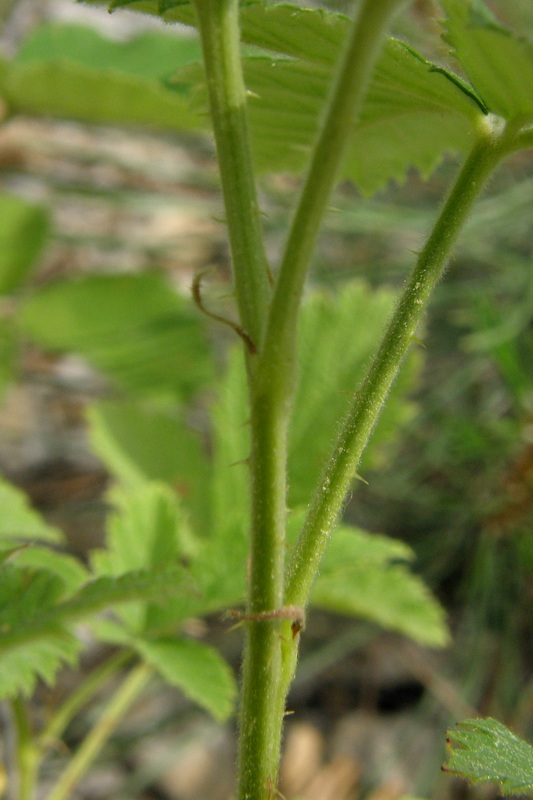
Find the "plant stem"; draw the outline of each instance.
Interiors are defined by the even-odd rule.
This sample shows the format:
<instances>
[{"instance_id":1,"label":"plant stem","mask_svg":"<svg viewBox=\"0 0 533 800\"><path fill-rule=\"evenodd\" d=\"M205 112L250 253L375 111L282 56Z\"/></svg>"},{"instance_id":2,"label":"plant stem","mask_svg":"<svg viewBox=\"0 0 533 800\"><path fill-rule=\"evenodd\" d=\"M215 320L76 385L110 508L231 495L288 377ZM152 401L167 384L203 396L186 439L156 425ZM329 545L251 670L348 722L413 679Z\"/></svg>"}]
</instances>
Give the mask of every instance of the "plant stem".
<instances>
[{"instance_id":1,"label":"plant stem","mask_svg":"<svg viewBox=\"0 0 533 800\"><path fill-rule=\"evenodd\" d=\"M38 743L39 749L43 751L56 744L60 739L65 729L76 714L81 710L108 679L117 673L132 657L132 653L128 651L121 651L93 671L75 690L52 717L39 736Z\"/></svg>"},{"instance_id":2,"label":"plant stem","mask_svg":"<svg viewBox=\"0 0 533 800\"><path fill-rule=\"evenodd\" d=\"M240 57L239 12L239 0L194 0L202 46L210 105L222 185L233 264L234 284L241 325L259 351L264 331L271 292L268 265L265 253L254 177L246 107L246 94Z\"/></svg>"},{"instance_id":3,"label":"plant stem","mask_svg":"<svg viewBox=\"0 0 533 800\"><path fill-rule=\"evenodd\" d=\"M406 0L362 0L360 9L352 24L333 84L288 236L269 316L262 362L262 373L266 382L276 384L291 398L295 371L296 328L299 308L306 276L320 228L338 172L368 85L373 68L380 52L383 37L393 16Z\"/></svg>"},{"instance_id":4,"label":"plant stem","mask_svg":"<svg viewBox=\"0 0 533 800\"><path fill-rule=\"evenodd\" d=\"M86 772L97 756L100 751L114 731L121 719L153 674L153 668L144 663L133 668L105 709L101 717L91 730L61 775L59 779L45 800L67 800L71 797L73 789Z\"/></svg>"},{"instance_id":5,"label":"plant stem","mask_svg":"<svg viewBox=\"0 0 533 800\"><path fill-rule=\"evenodd\" d=\"M252 513L248 611L251 616L280 609L282 605L285 550L286 506L287 434L291 410L295 376L294 361L297 316L306 269L314 246L318 226L325 209L342 156L342 151L351 131L354 113L366 87L370 72L378 52L381 36L391 13L404 0L366 0L339 68L339 73L293 225L275 292L264 351L260 355L258 368L251 381L251 461ZM286 690L282 680L282 628L284 624L280 619L249 620L243 668L240 717L238 799L243 800L267 800L276 797Z\"/></svg>"},{"instance_id":6,"label":"plant stem","mask_svg":"<svg viewBox=\"0 0 533 800\"><path fill-rule=\"evenodd\" d=\"M33 741L30 721L28 715L27 705L21 697L17 697L12 702L11 707L16 730L16 747L18 794L18 800L33 800L36 786L39 761L38 749Z\"/></svg>"},{"instance_id":7,"label":"plant stem","mask_svg":"<svg viewBox=\"0 0 533 800\"><path fill-rule=\"evenodd\" d=\"M282 606L285 550L287 434L288 418L285 407L276 402L269 393L255 394L252 388L251 421L251 452L250 463L252 494L252 514L248 601L248 610L251 615L278 609ZM243 667L241 698L239 750L239 800L261 800L272 796L273 787L277 786L284 704L284 695L280 694L281 660L281 620L247 622L247 637Z\"/></svg>"},{"instance_id":8,"label":"plant stem","mask_svg":"<svg viewBox=\"0 0 533 800\"><path fill-rule=\"evenodd\" d=\"M510 134L505 128L502 120L490 116L479 119L476 143L461 170L399 301L366 377L357 393L313 499L302 531L294 550L287 574L286 604L306 605L319 564L366 445L420 321L427 307L432 291L446 269L454 244L476 200L501 159L510 151Z\"/></svg>"}]
</instances>

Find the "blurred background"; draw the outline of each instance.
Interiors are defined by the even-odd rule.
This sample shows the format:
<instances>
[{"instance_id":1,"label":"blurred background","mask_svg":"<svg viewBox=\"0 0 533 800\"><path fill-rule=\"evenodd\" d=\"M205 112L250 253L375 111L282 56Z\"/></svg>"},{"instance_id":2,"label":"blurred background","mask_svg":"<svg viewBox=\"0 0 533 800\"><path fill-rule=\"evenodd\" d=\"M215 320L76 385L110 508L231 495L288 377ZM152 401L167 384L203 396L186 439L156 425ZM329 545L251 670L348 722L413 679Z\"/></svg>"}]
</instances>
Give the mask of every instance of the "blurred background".
<instances>
[{"instance_id":1,"label":"blurred background","mask_svg":"<svg viewBox=\"0 0 533 800\"><path fill-rule=\"evenodd\" d=\"M495 716L525 738L533 738L533 287L533 157L528 152L509 160L496 176L464 232L445 280L436 291L409 391L409 410L388 446L375 453L346 508L347 522L403 540L416 551L416 567L447 610L454 643L443 651L430 651L367 623L316 611L308 621L288 722L282 787L287 800L393 800L406 794L436 799L495 794L490 788L474 791L439 774L446 726L467 715ZM107 508L105 493L110 477L87 439L86 412L93 402L110 396L110 379L75 352L58 355L14 329L20 296L64 277L97 274L163 273L187 297L194 275L209 266L209 294L223 307L229 279L229 259L213 148L208 136L157 132L141 126L104 126L21 112L7 119L0 129L0 177L2 191L32 205L22 239L35 263L25 288L0 300L0 469L3 476L27 493L33 506L66 533L69 550L82 556L101 543ZM213 722L168 687L154 683L120 728L74 797L156 800L228 800L233 782L234 728ZM376 287L399 289L431 225L458 162L448 155L428 181L413 172L366 201L348 181L338 188L316 253L312 283L333 289L356 277ZM48 22L92 26L103 35L122 39L160 27L156 20L127 12L110 15L66 0L1 0L0 5L0 51L8 61ZM274 261L279 253L298 182L293 176L266 177L260 187L268 250ZM426 43L426 53L438 48L434 3L418 2L398 24L398 33ZM242 634L215 618L195 622L202 637L219 647L238 673ZM34 700L37 722L78 677L67 670L57 689L40 688ZM67 748L74 748L99 708L78 716L67 732ZM232 334L213 325L210 341L221 359ZM191 35L184 29L166 28L177 36ZM349 11L349 2L330 6Z\"/></svg>"}]
</instances>

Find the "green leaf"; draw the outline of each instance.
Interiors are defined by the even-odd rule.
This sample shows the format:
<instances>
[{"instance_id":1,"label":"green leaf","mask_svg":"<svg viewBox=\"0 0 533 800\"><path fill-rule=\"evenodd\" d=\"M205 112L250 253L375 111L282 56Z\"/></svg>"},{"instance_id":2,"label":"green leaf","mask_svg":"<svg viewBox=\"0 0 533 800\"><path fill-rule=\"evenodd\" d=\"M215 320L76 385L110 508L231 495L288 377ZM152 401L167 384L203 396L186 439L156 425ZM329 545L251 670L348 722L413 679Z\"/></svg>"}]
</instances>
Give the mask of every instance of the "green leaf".
<instances>
[{"instance_id":1,"label":"green leaf","mask_svg":"<svg viewBox=\"0 0 533 800\"><path fill-rule=\"evenodd\" d=\"M158 32L143 34L127 42L109 41L88 27L50 25L40 27L23 46L15 60L6 67L2 83L3 96L13 112L51 115L101 123L133 123L173 130L186 130L200 127L196 115L192 113L186 96L168 90L165 81L170 72L198 57L199 44L191 39Z\"/></svg>"},{"instance_id":2,"label":"green leaf","mask_svg":"<svg viewBox=\"0 0 533 800\"><path fill-rule=\"evenodd\" d=\"M154 56L154 65L147 66L145 55L153 44L148 40L124 45L108 45L94 38L98 35L77 29L70 43L68 31L60 34L52 27L22 53L21 62L9 68L4 91L15 110L72 116L97 121L118 121L147 122L164 128L185 129L207 125L205 92L200 91L200 116L187 103L190 81L201 87L204 73L200 67L180 69L173 83L175 95L160 81L167 76L172 50L167 38L161 41L161 56ZM347 17L285 4L244 3L242 11L242 41L275 52L275 58L245 58L245 76L251 93L249 107L255 154L259 168L271 171L302 171L314 138L348 21ZM473 130L481 105L473 89L441 67L434 66L400 41L388 40L377 67L371 85L347 155L342 176L354 179L365 193L371 193L393 178L401 179L411 164L427 175L440 160L444 151L466 151L470 147ZM194 22L191 7L178 2L144 2L117 3L112 8L125 7L156 14L168 21ZM191 59L193 51L189 41L182 56L176 55L175 68ZM94 53L102 53L102 68L98 68ZM66 57L58 58L63 47Z\"/></svg>"},{"instance_id":3,"label":"green leaf","mask_svg":"<svg viewBox=\"0 0 533 800\"><path fill-rule=\"evenodd\" d=\"M19 288L30 271L35 266L37 257L41 252L49 231L48 216L46 209L41 206L28 202L12 195L1 193L0 198L0 294L8 294Z\"/></svg>"},{"instance_id":4,"label":"green leaf","mask_svg":"<svg viewBox=\"0 0 533 800\"><path fill-rule=\"evenodd\" d=\"M442 5L447 15L445 40L453 46L454 52L467 76L490 110L508 120L531 117L533 113L533 99L531 88L533 81L533 42L500 25L495 17L481 0L442 0Z\"/></svg>"},{"instance_id":5,"label":"green leaf","mask_svg":"<svg viewBox=\"0 0 533 800\"><path fill-rule=\"evenodd\" d=\"M23 541L43 541L59 543L63 541L63 535L61 531L45 522L43 518L30 507L28 498L24 493L0 477L0 549L6 549Z\"/></svg>"},{"instance_id":6,"label":"green leaf","mask_svg":"<svg viewBox=\"0 0 533 800\"><path fill-rule=\"evenodd\" d=\"M416 55L401 42L389 40L376 67L359 120L354 129L342 171L342 177L352 178L364 193L371 193L385 185L391 177L401 181L408 166L414 166L425 176L431 172L441 159L444 151L467 151L470 147L474 121L481 113L478 105L443 74L434 70L434 66ZM315 137L321 113L333 72L319 63L255 58L245 62L245 73L248 87L253 92L249 104L256 158L260 169L302 169Z\"/></svg>"},{"instance_id":7,"label":"green leaf","mask_svg":"<svg viewBox=\"0 0 533 800\"><path fill-rule=\"evenodd\" d=\"M31 694L38 678L52 684L59 668L65 663L74 664L82 644L71 631L71 626L82 620L88 620L100 612L134 600L155 603L166 604L177 595L192 591L190 581L182 568L172 567L158 570L132 572L113 578L105 577L90 581L69 596L64 596L74 584L72 565L69 570L63 557L54 563L46 562L47 569L34 569L32 564L24 564L23 553L14 553L14 563L4 563L0 569L0 697L12 697L19 693ZM126 645L131 642L123 639L120 643Z\"/></svg>"},{"instance_id":8,"label":"green leaf","mask_svg":"<svg viewBox=\"0 0 533 800\"><path fill-rule=\"evenodd\" d=\"M34 692L38 680L42 680L50 686L54 684L58 670L67 664L74 665L77 661L78 655L82 645L73 635L64 630L48 631L47 636L37 641L30 641L22 644L16 649L3 653L0 658L0 699L13 698L20 694L29 696Z\"/></svg>"},{"instance_id":9,"label":"green leaf","mask_svg":"<svg viewBox=\"0 0 533 800\"><path fill-rule=\"evenodd\" d=\"M246 377L242 349L235 347L229 351L226 372L217 385L217 399L211 410L212 438L211 479L208 487L209 527L209 537L205 542L194 571L209 603L216 609L237 602L245 596L246 579L245 575L248 552L249 508L249 476L247 462L249 454L249 433Z\"/></svg>"},{"instance_id":10,"label":"green leaf","mask_svg":"<svg viewBox=\"0 0 533 800\"><path fill-rule=\"evenodd\" d=\"M193 516L198 530L206 530L206 520L205 487L208 480L208 468L205 456L201 449L199 436L187 427L177 409L158 408L149 402L127 401L103 402L92 405L88 412L89 436L93 450L102 460L110 472L128 488L132 488L148 481L163 481L173 486Z\"/></svg>"},{"instance_id":11,"label":"green leaf","mask_svg":"<svg viewBox=\"0 0 533 800\"><path fill-rule=\"evenodd\" d=\"M295 405L297 412L291 421L289 475L290 492L289 505L294 506L306 504L319 479L323 464L330 451L337 429L338 421L346 412L392 310L395 298L390 290L374 291L365 282L357 281L336 289L335 293L318 289L308 295L302 309L299 332L299 379ZM362 471L379 465L394 443L404 423L412 416L413 405L406 396L421 366L422 351L414 349L404 367L373 437L371 445L362 465Z\"/></svg>"},{"instance_id":12,"label":"green leaf","mask_svg":"<svg viewBox=\"0 0 533 800\"><path fill-rule=\"evenodd\" d=\"M31 546L18 548L11 556L11 561L18 567L25 567L31 570L43 570L60 578L66 594L71 594L81 587L90 578L87 570L78 559L72 556L43 547L31 545Z\"/></svg>"},{"instance_id":13,"label":"green leaf","mask_svg":"<svg viewBox=\"0 0 533 800\"><path fill-rule=\"evenodd\" d=\"M163 395L182 398L188 397L210 379L212 367L210 355L204 338L202 323L192 303L176 294L163 279L155 275L116 275L112 276L90 276L77 281L69 280L49 285L21 305L19 323L23 331L42 347L59 352L76 351L83 355L96 367L107 373L126 389L144 395Z\"/></svg>"},{"instance_id":14,"label":"green leaf","mask_svg":"<svg viewBox=\"0 0 533 800\"><path fill-rule=\"evenodd\" d=\"M447 732L448 760L442 769L447 772L464 778L474 784L485 782L492 782L498 784L500 791L505 795L524 795L533 796L533 748L514 734L501 723L494 719L470 719L457 723L456 727Z\"/></svg>"},{"instance_id":15,"label":"green leaf","mask_svg":"<svg viewBox=\"0 0 533 800\"><path fill-rule=\"evenodd\" d=\"M19 693L31 694L39 677L48 683L52 683L55 675L64 662L74 663L80 646L74 636L58 625L48 626L47 635L39 639L37 633L32 628L32 623L41 614L45 614L64 595L64 582L55 575L44 570L30 570L6 562L0 568L0 649L2 653L0 660L0 698L12 697ZM9 648L13 635L19 636L17 645ZM25 638L19 634L25 629L29 635Z\"/></svg>"},{"instance_id":16,"label":"green leaf","mask_svg":"<svg viewBox=\"0 0 533 800\"><path fill-rule=\"evenodd\" d=\"M197 38L179 36L170 32L158 31L144 32L124 41L104 37L93 28L84 26L53 23L48 22L38 26L22 44L17 54L16 60L19 65L59 58L90 68L96 68L102 72L112 71L152 81L159 82L178 68L201 58L201 47Z\"/></svg>"},{"instance_id":17,"label":"green leaf","mask_svg":"<svg viewBox=\"0 0 533 800\"><path fill-rule=\"evenodd\" d=\"M415 166L426 176L437 165L445 151L467 152L470 148L475 124L482 112L482 105L474 90L445 69L428 61L402 42L389 38L378 62L358 121L354 120L354 130L341 176L352 178L365 193L374 192L392 178L401 180L409 166ZM250 91L249 109L256 161L259 168L270 171L302 171L315 136L341 44L347 32L348 18L283 4L268 6L257 4L243 10L241 17L243 41L264 48L269 47L285 57L247 57L244 62L246 83ZM205 111L207 103L202 70L191 67L182 71L177 78L178 89L184 82L191 81L196 84L195 103Z\"/></svg>"},{"instance_id":18,"label":"green leaf","mask_svg":"<svg viewBox=\"0 0 533 800\"><path fill-rule=\"evenodd\" d=\"M341 526L334 534L326 552L311 598L313 604L334 612L360 617L403 634L424 645L441 647L449 643L449 634L445 621L445 612L421 580L411 572L406 561L411 561L414 555L408 546L401 542L346 526Z\"/></svg>"},{"instance_id":19,"label":"green leaf","mask_svg":"<svg viewBox=\"0 0 533 800\"><path fill-rule=\"evenodd\" d=\"M131 571L144 570L158 572L171 567L183 569L180 565L189 561L195 554L197 547L181 505L169 486L153 482L143 484L128 492L117 488L110 493L110 500L114 509L107 522L107 547L92 554L91 563L97 575L120 576ZM139 597L140 602L133 602L117 610L117 614L130 632L138 634L171 627L197 611L203 597L190 577L187 582L180 582L181 590L176 592L164 605L147 603L145 598Z\"/></svg>"},{"instance_id":20,"label":"green leaf","mask_svg":"<svg viewBox=\"0 0 533 800\"><path fill-rule=\"evenodd\" d=\"M213 648L193 640L180 638L181 639L162 639L154 641L140 641L135 644L137 650L147 662L157 669L165 680L172 685L177 687L189 698L200 705L219 720L224 720L230 715L233 709L236 692L235 680L229 666Z\"/></svg>"}]
</instances>

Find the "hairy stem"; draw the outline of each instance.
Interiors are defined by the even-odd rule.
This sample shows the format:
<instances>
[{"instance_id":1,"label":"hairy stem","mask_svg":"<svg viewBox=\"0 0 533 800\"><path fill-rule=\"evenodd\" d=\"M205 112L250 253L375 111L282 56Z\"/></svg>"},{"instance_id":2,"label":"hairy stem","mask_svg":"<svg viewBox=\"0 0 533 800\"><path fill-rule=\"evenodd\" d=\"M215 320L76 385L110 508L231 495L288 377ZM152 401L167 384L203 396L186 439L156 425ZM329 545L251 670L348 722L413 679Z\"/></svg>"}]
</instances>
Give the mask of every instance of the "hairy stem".
<instances>
[{"instance_id":1,"label":"hairy stem","mask_svg":"<svg viewBox=\"0 0 533 800\"><path fill-rule=\"evenodd\" d=\"M265 350L261 366L265 381L270 384L274 383L291 399L295 370L295 352L297 319L305 280L320 228L338 172L368 85L373 68L380 52L383 38L392 17L406 0L362 0L360 9L352 24L332 87L316 142L289 232L271 307L265 341Z\"/></svg>"},{"instance_id":2,"label":"hairy stem","mask_svg":"<svg viewBox=\"0 0 533 800\"><path fill-rule=\"evenodd\" d=\"M128 709L135 700L153 674L153 668L144 663L133 668L116 693L107 705L101 717L88 734L51 791L47 796L46 800L68 800L72 795L73 789L89 768L114 731Z\"/></svg>"},{"instance_id":3,"label":"hairy stem","mask_svg":"<svg viewBox=\"0 0 533 800\"><path fill-rule=\"evenodd\" d=\"M365 0L341 61L323 125L288 241L271 309L264 349L259 356L259 365L251 380L251 458L252 514L247 633L242 683L239 749L239 800L269 800L276 797L285 699L282 677L282 650L285 646L281 631L287 625L279 618L254 618L282 607L285 548L286 506L287 433L294 391L296 324L305 275L317 234L357 110L378 52L383 32L391 14L405 0Z\"/></svg>"},{"instance_id":4,"label":"hairy stem","mask_svg":"<svg viewBox=\"0 0 533 800\"><path fill-rule=\"evenodd\" d=\"M289 564L285 603L306 605L319 564L364 450L406 353L416 333L417 327L427 307L432 291L446 269L455 242L476 200L501 159L510 150L509 135L501 120L490 116L480 118L476 143L460 172L410 278L401 296L367 375L357 393L313 499L302 531Z\"/></svg>"},{"instance_id":5,"label":"hairy stem","mask_svg":"<svg viewBox=\"0 0 533 800\"><path fill-rule=\"evenodd\" d=\"M211 114L216 143L233 265L234 284L241 325L258 351L262 340L271 292L267 260L265 255L253 169L246 108L246 91L243 78L240 54L239 21L239 0L194 0L202 46Z\"/></svg>"},{"instance_id":6,"label":"hairy stem","mask_svg":"<svg viewBox=\"0 0 533 800\"><path fill-rule=\"evenodd\" d=\"M288 419L285 408L272 401L271 395L255 395L252 389L251 427L251 450L252 514L248 601L248 613L252 616L278 609L282 605L285 549L287 432ZM281 621L274 619L252 620L247 623L247 638L243 668L240 722L239 755L239 800L262 800L270 797L277 780L281 741L284 696L279 692L281 673Z\"/></svg>"}]
</instances>

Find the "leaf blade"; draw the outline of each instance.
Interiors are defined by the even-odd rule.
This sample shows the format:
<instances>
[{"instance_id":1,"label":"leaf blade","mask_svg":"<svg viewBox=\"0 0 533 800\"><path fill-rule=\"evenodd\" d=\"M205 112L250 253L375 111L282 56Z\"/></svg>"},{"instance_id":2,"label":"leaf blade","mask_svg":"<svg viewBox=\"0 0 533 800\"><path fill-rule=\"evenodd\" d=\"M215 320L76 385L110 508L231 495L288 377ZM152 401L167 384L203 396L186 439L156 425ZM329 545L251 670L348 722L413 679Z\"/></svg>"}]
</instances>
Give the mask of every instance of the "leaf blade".
<instances>
[{"instance_id":1,"label":"leaf blade","mask_svg":"<svg viewBox=\"0 0 533 800\"><path fill-rule=\"evenodd\" d=\"M497 783L504 795L525 794L533 796L533 748L510 731L507 727L493 718L485 719L470 719L457 723L456 727L448 731L447 746L449 757L442 769L446 772L465 778L472 783L492 782Z\"/></svg>"}]
</instances>

